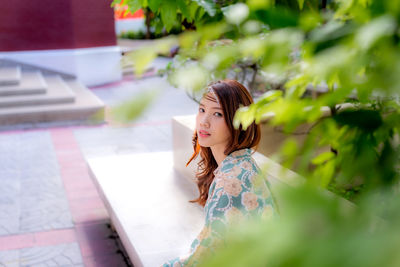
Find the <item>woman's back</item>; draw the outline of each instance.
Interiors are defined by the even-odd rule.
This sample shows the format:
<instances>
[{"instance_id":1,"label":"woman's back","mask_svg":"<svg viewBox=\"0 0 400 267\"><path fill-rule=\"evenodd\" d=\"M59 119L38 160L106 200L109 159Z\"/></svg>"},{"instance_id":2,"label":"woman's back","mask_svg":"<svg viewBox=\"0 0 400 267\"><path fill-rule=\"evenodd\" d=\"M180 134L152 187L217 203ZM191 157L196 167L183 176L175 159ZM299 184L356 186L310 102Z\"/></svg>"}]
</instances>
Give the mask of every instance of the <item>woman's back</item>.
<instances>
[{"instance_id":1,"label":"woman's back","mask_svg":"<svg viewBox=\"0 0 400 267\"><path fill-rule=\"evenodd\" d=\"M214 172L215 177L213 182L210 187L209 197L205 207L206 216L213 215L224 219L228 223L231 216L235 214L238 216L250 217L253 215L261 215L269 217L272 213L274 204L267 181L260 176L260 170L251 155L251 149L243 149L233 152L227 156L221 164ZM212 208L212 213L209 212Z\"/></svg>"},{"instance_id":2,"label":"woman's back","mask_svg":"<svg viewBox=\"0 0 400 267\"><path fill-rule=\"evenodd\" d=\"M192 243L190 254L185 257L174 259L163 266L194 266L203 258L212 252L217 247L223 245L225 232L231 226L251 218L271 218L275 213L275 205L267 181L260 176L260 172L258 167L251 155L251 149L244 149L235 151L228 155L214 172L215 177L210 187L207 201L204 208L206 215L205 224L201 232Z\"/></svg>"}]
</instances>

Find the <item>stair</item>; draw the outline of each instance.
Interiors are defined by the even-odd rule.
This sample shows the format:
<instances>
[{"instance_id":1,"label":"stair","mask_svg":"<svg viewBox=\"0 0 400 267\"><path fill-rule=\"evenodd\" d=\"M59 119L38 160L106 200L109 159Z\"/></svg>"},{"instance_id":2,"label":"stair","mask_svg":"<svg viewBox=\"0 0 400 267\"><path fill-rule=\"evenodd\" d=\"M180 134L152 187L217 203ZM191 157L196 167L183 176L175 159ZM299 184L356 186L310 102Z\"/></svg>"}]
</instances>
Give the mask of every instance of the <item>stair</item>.
<instances>
[{"instance_id":1,"label":"stair","mask_svg":"<svg viewBox=\"0 0 400 267\"><path fill-rule=\"evenodd\" d=\"M97 97L74 77L70 75L7 60L0 60L0 130L7 129L13 125L25 125L28 127L35 127L42 123L53 123L57 125L70 124L98 124L104 122L104 105L101 100Z\"/></svg>"},{"instance_id":2,"label":"stair","mask_svg":"<svg viewBox=\"0 0 400 267\"><path fill-rule=\"evenodd\" d=\"M43 77L40 72L36 71L26 71L23 76L19 72L18 80L4 78L0 84L0 96L8 96L21 95L28 94L26 95L41 94L45 94L47 89L47 85ZM3 71L3 73L7 73L7 71ZM16 83L11 83L11 81L14 82ZM0 72L2 70L0 67Z\"/></svg>"},{"instance_id":3,"label":"stair","mask_svg":"<svg viewBox=\"0 0 400 267\"><path fill-rule=\"evenodd\" d=\"M0 69L0 85L14 85L18 84L21 78L21 70L19 66L15 66L7 67L5 66Z\"/></svg>"}]
</instances>

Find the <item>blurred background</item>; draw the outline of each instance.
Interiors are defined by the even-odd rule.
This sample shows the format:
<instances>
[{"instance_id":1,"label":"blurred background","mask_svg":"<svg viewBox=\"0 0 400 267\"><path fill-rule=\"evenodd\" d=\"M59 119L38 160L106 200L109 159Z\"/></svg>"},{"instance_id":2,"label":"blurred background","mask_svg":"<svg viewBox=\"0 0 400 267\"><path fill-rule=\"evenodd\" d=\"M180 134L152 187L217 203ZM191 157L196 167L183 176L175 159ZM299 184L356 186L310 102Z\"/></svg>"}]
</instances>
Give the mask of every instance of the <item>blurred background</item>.
<instances>
[{"instance_id":1,"label":"blurred background","mask_svg":"<svg viewBox=\"0 0 400 267\"><path fill-rule=\"evenodd\" d=\"M263 136L257 152L271 165L262 166L265 179L280 180L273 193L278 200L281 217L267 222L251 222L235 229L227 237L230 245L217 251L203 262L203 266L400 266L400 258L396 249L400 245L399 212L400 46L400 1L380 0L220 0L165 0L116 0L60 1L43 0L24 2L1 1L0 8L0 177L0 264L7 266L132 266L131 256L112 225L110 211L85 162L92 157L175 151L171 122L178 116L195 115L202 91L209 82L226 78L236 79L245 85L256 101L252 106L237 110L234 124L245 128L253 122L262 124ZM190 123L184 124L191 131Z\"/></svg>"}]
</instances>

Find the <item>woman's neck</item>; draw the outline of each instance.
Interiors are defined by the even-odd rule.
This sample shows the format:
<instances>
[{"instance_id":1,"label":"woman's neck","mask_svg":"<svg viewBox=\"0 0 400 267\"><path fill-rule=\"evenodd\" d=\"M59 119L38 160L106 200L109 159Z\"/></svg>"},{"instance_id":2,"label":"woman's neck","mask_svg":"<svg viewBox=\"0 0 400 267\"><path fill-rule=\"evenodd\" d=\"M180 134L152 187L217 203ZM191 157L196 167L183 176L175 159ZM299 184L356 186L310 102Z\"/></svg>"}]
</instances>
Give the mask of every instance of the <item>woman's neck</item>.
<instances>
[{"instance_id":1,"label":"woman's neck","mask_svg":"<svg viewBox=\"0 0 400 267\"><path fill-rule=\"evenodd\" d=\"M224 150L225 152L225 147L216 146L212 146L211 149L213 156L216 161L218 165L219 166L226 157L228 155L225 155Z\"/></svg>"}]
</instances>

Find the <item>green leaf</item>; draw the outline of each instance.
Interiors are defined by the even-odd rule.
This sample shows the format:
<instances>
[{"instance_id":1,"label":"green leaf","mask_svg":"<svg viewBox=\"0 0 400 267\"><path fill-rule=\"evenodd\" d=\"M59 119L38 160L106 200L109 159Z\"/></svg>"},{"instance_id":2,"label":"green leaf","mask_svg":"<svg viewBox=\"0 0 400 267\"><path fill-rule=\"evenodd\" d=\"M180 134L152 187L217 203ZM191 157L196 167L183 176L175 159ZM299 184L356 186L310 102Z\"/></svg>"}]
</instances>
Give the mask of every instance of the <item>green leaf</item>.
<instances>
[{"instance_id":1,"label":"green leaf","mask_svg":"<svg viewBox=\"0 0 400 267\"><path fill-rule=\"evenodd\" d=\"M335 163L332 159L332 161L329 161L319 167L319 169L315 172L319 174L318 176L319 176L320 183L319 183L321 187L325 188L328 186L332 179L335 171Z\"/></svg>"},{"instance_id":2,"label":"green leaf","mask_svg":"<svg viewBox=\"0 0 400 267\"><path fill-rule=\"evenodd\" d=\"M253 103L252 105L239 108L236 112L234 117L233 124L236 129L238 129L242 124L242 129L245 130L254 122L256 110L256 107Z\"/></svg>"},{"instance_id":3,"label":"green leaf","mask_svg":"<svg viewBox=\"0 0 400 267\"><path fill-rule=\"evenodd\" d=\"M176 8L177 10L176 2L172 0L164 0L163 2L162 0L161 9L162 9L161 13L161 17L164 24L166 30L169 31L171 30L176 21Z\"/></svg>"},{"instance_id":4,"label":"green leaf","mask_svg":"<svg viewBox=\"0 0 400 267\"><path fill-rule=\"evenodd\" d=\"M259 37L248 37L250 38L246 38L240 42L240 50L244 57L249 57L258 58L262 56L265 52L265 41L260 39Z\"/></svg>"},{"instance_id":5,"label":"green leaf","mask_svg":"<svg viewBox=\"0 0 400 267\"><path fill-rule=\"evenodd\" d=\"M249 9L247 5L243 3L238 3L236 4L227 6L227 7L222 8L222 10L225 16L227 21L232 24L237 24L237 25L241 23L248 17L249 13Z\"/></svg>"},{"instance_id":6,"label":"green leaf","mask_svg":"<svg viewBox=\"0 0 400 267\"><path fill-rule=\"evenodd\" d=\"M114 6L121 3L123 1L121 0L113 0L111 4L111 7L115 7Z\"/></svg>"},{"instance_id":7,"label":"green leaf","mask_svg":"<svg viewBox=\"0 0 400 267\"><path fill-rule=\"evenodd\" d=\"M155 50L156 48L157 53L163 55L168 54L172 47L178 45L178 41L176 38L169 36L164 38L163 38L156 41L154 47Z\"/></svg>"},{"instance_id":8,"label":"green leaf","mask_svg":"<svg viewBox=\"0 0 400 267\"><path fill-rule=\"evenodd\" d=\"M236 58L239 54L239 50L238 52L237 46L231 45L222 45L214 48L204 56L202 61L207 68L212 69L225 69L232 65L235 61L235 56Z\"/></svg>"},{"instance_id":9,"label":"green leaf","mask_svg":"<svg viewBox=\"0 0 400 267\"><path fill-rule=\"evenodd\" d=\"M339 21L329 21L329 22L320 27L318 27L312 31L311 30L310 36L310 40L314 43L315 49L314 47L315 53L331 47L334 47L340 45L342 41L353 34L355 27L352 23L343 23Z\"/></svg>"},{"instance_id":10,"label":"green leaf","mask_svg":"<svg viewBox=\"0 0 400 267\"><path fill-rule=\"evenodd\" d=\"M183 0L177 0L176 3L184 18L186 18L189 23L192 19L191 13L189 9L191 4L189 4L189 7L187 1Z\"/></svg>"},{"instance_id":11,"label":"green leaf","mask_svg":"<svg viewBox=\"0 0 400 267\"><path fill-rule=\"evenodd\" d=\"M312 159L312 163L316 165L322 164L323 163L335 157L335 154L333 152L329 151L328 151L320 154L314 158Z\"/></svg>"},{"instance_id":12,"label":"green leaf","mask_svg":"<svg viewBox=\"0 0 400 267\"><path fill-rule=\"evenodd\" d=\"M299 152L299 148L298 141L293 137L289 137L283 144L280 148L280 150L284 157L285 157L285 161L289 164L293 163L293 159L294 161L296 154L297 156Z\"/></svg>"},{"instance_id":13,"label":"green leaf","mask_svg":"<svg viewBox=\"0 0 400 267\"><path fill-rule=\"evenodd\" d=\"M362 49L368 49L382 37L392 35L396 29L396 22L394 18L388 15L386 15L375 19L358 30L358 32L356 36L356 40L359 45Z\"/></svg>"},{"instance_id":14,"label":"green leaf","mask_svg":"<svg viewBox=\"0 0 400 267\"><path fill-rule=\"evenodd\" d=\"M347 20L353 19L365 22L366 21L370 19L370 13L368 9L368 5L375 2L376 3L385 2L383 1L360 0L336 0L338 7L334 14L334 19L338 19Z\"/></svg>"},{"instance_id":15,"label":"green leaf","mask_svg":"<svg viewBox=\"0 0 400 267\"><path fill-rule=\"evenodd\" d=\"M264 105L268 103L276 100L281 97L282 97L283 93L281 90L269 90L260 97L257 101L257 105Z\"/></svg>"},{"instance_id":16,"label":"green leaf","mask_svg":"<svg viewBox=\"0 0 400 267\"><path fill-rule=\"evenodd\" d=\"M202 8L195 3L196 2L191 2L191 3L188 8L189 10L189 17L195 19L197 10Z\"/></svg>"},{"instance_id":17,"label":"green leaf","mask_svg":"<svg viewBox=\"0 0 400 267\"><path fill-rule=\"evenodd\" d=\"M304 1L305 0L297 0L299 5L300 10L302 10L303 9Z\"/></svg>"},{"instance_id":18,"label":"green leaf","mask_svg":"<svg viewBox=\"0 0 400 267\"><path fill-rule=\"evenodd\" d=\"M175 72L171 75L170 80L174 86L190 91L188 92L195 92L200 90L208 84L209 80L209 73L201 66L197 64L186 64L185 66L180 68Z\"/></svg>"},{"instance_id":19,"label":"green leaf","mask_svg":"<svg viewBox=\"0 0 400 267\"><path fill-rule=\"evenodd\" d=\"M161 0L148 0L148 5L152 12L156 13L158 10L160 6L161 2Z\"/></svg>"},{"instance_id":20,"label":"green leaf","mask_svg":"<svg viewBox=\"0 0 400 267\"><path fill-rule=\"evenodd\" d=\"M193 17L195 21L200 21L203 17L206 13L207 14L206 10L204 8L200 7L198 7L195 11L195 15Z\"/></svg>"},{"instance_id":21,"label":"green leaf","mask_svg":"<svg viewBox=\"0 0 400 267\"><path fill-rule=\"evenodd\" d=\"M306 90L306 87L290 87L286 89L286 93L285 97L288 98L292 98L294 99L301 98L304 94Z\"/></svg>"},{"instance_id":22,"label":"green leaf","mask_svg":"<svg viewBox=\"0 0 400 267\"><path fill-rule=\"evenodd\" d=\"M270 8L270 7L275 5L275 0L247 0L246 2L249 7L253 10L262 9Z\"/></svg>"},{"instance_id":23,"label":"green leaf","mask_svg":"<svg viewBox=\"0 0 400 267\"><path fill-rule=\"evenodd\" d=\"M207 24L206 26L202 27L198 27L198 31L201 35L203 44L211 42L209 41L211 40L215 40L220 38L223 33L227 30L227 24L223 23L213 23L211 24Z\"/></svg>"},{"instance_id":24,"label":"green leaf","mask_svg":"<svg viewBox=\"0 0 400 267\"><path fill-rule=\"evenodd\" d=\"M215 16L216 12L216 5L214 1L210 0L192 0L195 2L200 6L211 16Z\"/></svg>"},{"instance_id":25,"label":"green leaf","mask_svg":"<svg viewBox=\"0 0 400 267\"><path fill-rule=\"evenodd\" d=\"M367 133L373 132L377 130L378 128L382 126L383 122L382 116L379 110L358 109L360 110L345 110L337 114L333 117L336 122L340 125L347 125L353 128L357 128Z\"/></svg>"},{"instance_id":26,"label":"green leaf","mask_svg":"<svg viewBox=\"0 0 400 267\"><path fill-rule=\"evenodd\" d=\"M116 121L125 123L130 122L138 118L145 110L156 97L159 93L159 90L153 90L151 91L146 91L137 95L133 98L131 100L127 101L122 104L111 109L111 115Z\"/></svg>"},{"instance_id":27,"label":"green leaf","mask_svg":"<svg viewBox=\"0 0 400 267\"><path fill-rule=\"evenodd\" d=\"M278 28L290 27L294 27L298 25L298 22L299 18L297 14L292 11L278 6L270 9L261 9L257 10L254 12L255 18L259 20L267 25L271 28L273 29Z\"/></svg>"},{"instance_id":28,"label":"green leaf","mask_svg":"<svg viewBox=\"0 0 400 267\"><path fill-rule=\"evenodd\" d=\"M132 62L134 66L135 72L138 76L144 73L147 67L157 56L157 52L155 48L153 47L147 47L149 48L145 48L134 51L127 55L128 59Z\"/></svg>"},{"instance_id":29,"label":"green leaf","mask_svg":"<svg viewBox=\"0 0 400 267\"><path fill-rule=\"evenodd\" d=\"M129 1L124 1L124 4L125 2L128 7L130 12L131 11L133 13L142 8L147 6L148 5L144 6L142 3L142 1L138 0L127 0Z\"/></svg>"},{"instance_id":30,"label":"green leaf","mask_svg":"<svg viewBox=\"0 0 400 267\"><path fill-rule=\"evenodd\" d=\"M314 12L306 12L301 15L300 20L299 22L302 29L307 32L314 29L323 23L323 19L320 13Z\"/></svg>"},{"instance_id":31,"label":"green leaf","mask_svg":"<svg viewBox=\"0 0 400 267\"><path fill-rule=\"evenodd\" d=\"M192 31L185 31L185 32L179 35L179 43L182 48L186 48L187 49L192 48L199 39L200 38L200 34L198 32Z\"/></svg>"}]
</instances>

